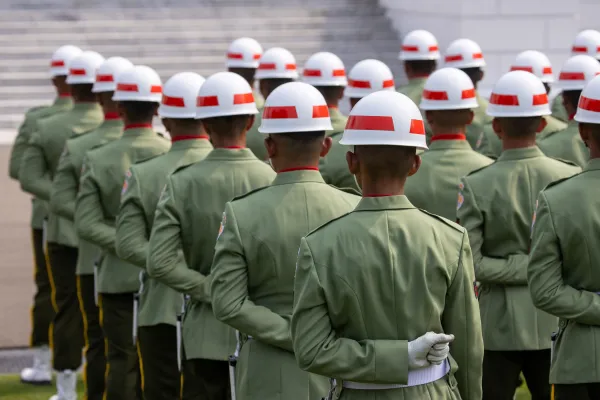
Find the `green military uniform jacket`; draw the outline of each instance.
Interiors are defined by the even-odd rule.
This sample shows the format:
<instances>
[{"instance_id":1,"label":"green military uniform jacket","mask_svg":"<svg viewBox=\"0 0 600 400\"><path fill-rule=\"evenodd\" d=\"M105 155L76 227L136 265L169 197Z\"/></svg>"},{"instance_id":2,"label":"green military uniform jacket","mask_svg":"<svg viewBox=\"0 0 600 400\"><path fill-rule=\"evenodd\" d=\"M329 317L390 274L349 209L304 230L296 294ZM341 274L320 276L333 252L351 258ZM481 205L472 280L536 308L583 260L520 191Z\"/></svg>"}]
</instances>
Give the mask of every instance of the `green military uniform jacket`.
<instances>
[{"instance_id":1,"label":"green military uniform jacket","mask_svg":"<svg viewBox=\"0 0 600 400\"><path fill-rule=\"evenodd\" d=\"M461 224L468 230L475 266L475 277L480 283L479 296L485 348L494 351L517 351L550 349L550 335L557 325L557 318L534 308L527 285L527 265L529 260L530 230L537 195L549 183L572 175L581 170L577 167L546 157L537 146L526 148L505 150L497 161L489 166L471 173L461 180L457 214Z\"/></svg>"},{"instance_id":2,"label":"green military uniform jacket","mask_svg":"<svg viewBox=\"0 0 600 400\"><path fill-rule=\"evenodd\" d=\"M326 131L326 135L332 137L335 135L341 134L345 129L348 117L342 114L337 107L329 107L329 111L332 127L333 129L329 131Z\"/></svg>"},{"instance_id":3,"label":"green military uniform jacket","mask_svg":"<svg viewBox=\"0 0 600 400\"><path fill-rule=\"evenodd\" d=\"M77 230L82 239L89 241L102 249L103 255L99 268L97 285L99 293L130 293L139 291L139 269L127 262L120 259L116 254L116 219L119 212L121 193L127 191L129 168L131 164L166 152L171 144L149 127L125 128L122 137L103 146L89 151L84 162L81 180L81 185L76 204L75 219Z\"/></svg>"},{"instance_id":4,"label":"green military uniform jacket","mask_svg":"<svg viewBox=\"0 0 600 400\"><path fill-rule=\"evenodd\" d=\"M343 132L331 136L333 141L332 146L328 154L324 157L320 159L319 165L319 169L325 182L339 188L351 188L360 191L360 190L354 176L350 173L346 159L346 155L350 148L349 146L343 145L340 142Z\"/></svg>"},{"instance_id":5,"label":"green military uniform jacket","mask_svg":"<svg viewBox=\"0 0 600 400\"><path fill-rule=\"evenodd\" d=\"M74 221L76 199L78 194L82 167L85 154L89 150L103 145L120 137L123 131L123 122L119 119L114 120L106 120L96 129L82 135L67 140L65 150L60 160L52 186L50 204L50 209L59 216L70 221ZM101 253L101 249L97 246L80 238L76 273L80 275L89 275L93 274L94 265Z\"/></svg>"},{"instance_id":6,"label":"green military uniform jacket","mask_svg":"<svg viewBox=\"0 0 600 400\"><path fill-rule=\"evenodd\" d=\"M502 152L502 142L493 129L492 124L485 126L474 148L478 152L492 158L498 158ZM546 137L567 128L567 124L551 116L544 116L546 124L543 130L537 134L537 138L538 144Z\"/></svg>"},{"instance_id":7,"label":"green military uniform jacket","mask_svg":"<svg viewBox=\"0 0 600 400\"><path fill-rule=\"evenodd\" d=\"M264 106L265 100L261 93L257 90L253 90L253 94L255 103L257 108L261 110Z\"/></svg>"},{"instance_id":8,"label":"green military uniform jacket","mask_svg":"<svg viewBox=\"0 0 600 400\"><path fill-rule=\"evenodd\" d=\"M493 118L488 115L487 114L488 101L477 93L476 97L478 103L480 107L473 109L474 115L473 121L467 126L466 133L467 140L472 149L475 149L478 141L485 127L492 123Z\"/></svg>"},{"instance_id":9,"label":"green military uniform jacket","mask_svg":"<svg viewBox=\"0 0 600 400\"><path fill-rule=\"evenodd\" d=\"M255 121L251 129L247 133L246 140L247 146L254 154L257 158L263 161L268 161L268 154L264 142L266 135L262 134L258 130L262 122L262 116L263 110L261 107L255 117Z\"/></svg>"},{"instance_id":10,"label":"green military uniform jacket","mask_svg":"<svg viewBox=\"0 0 600 400\"><path fill-rule=\"evenodd\" d=\"M57 97L52 105L48 106L35 107L31 109L25 114L25 118L19 129L11 150L9 165L9 175L12 179L19 180L19 172L23 156L28 146L32 134L36 128L39 120L50 117L55 114L61 113L70 110L73 104L71 97ZM34 229L42 229L44 220L47 216L47 203L35 197L32 200L31 227Z\"/></svg>"},{"instance_id":11,"label":"green military uniform jacket","mask_svg":"<svg viewBox=\"0 0 600 400\"><path fill-rule=\"evenodd\" d=\"M45 201L50 201L52 182L55 176L61 156L64 151L67 139L77 136L96 128L103 122L104 116L101 106L97 103L76 103L69 111L38 121L37 128L30 138L29 145L23 157L20 173L20 180L22 188L26 191ZM78 239L74 227L73 222L61 217L51 211L48 213L47 238L48 242L74 247L78 247Z\"/></svg>"},{"instance_id":12,"label":"green military uniform jacket","mask_svg":"<svg viewBox=\"0 0 600 400\"><path fill-rule=\"evenodd\" d=\"M554 99L551 106L552 116L557 119L561 121L565 122L569 121L569 117L563 103L563 99L561 94L558 94Z\"/></svg>"},{"instance_id":13,"label":"green military uniform jacket","mask_svg":"<svg viewBox=\"0 0 600 400\"><path fill-rule=\"evenodd\" d=\"M298 257L294 291L294 306L291 328L294 350L301 369L337 379L367 383L387 383L406 384L408 380L408 343L429 331L456 335L450 347L451 374L428 384L390 390L343 390L341 398L350 400L363 399L391 400L400 399L481 399L481 383L483 348L478 306L473 290L473 263L466 231L455 223L415 208L405 196L364 197L354 211L319 228L302 239Z\"/></svg>"},{"instance_id":14,"label":"green military uniform jacket","mask_svg":"<svg viewBox=\"0 0 600 400\"><path fill-rule=\"evenodd\" d=\"M398 92L403 94L410 98L418 107L420 104L425 84L428 78L426 77L417 78L410 79L406 85L396 88Z\"/></svg>"},{"instance_id":15,"label":"green military uniform jacket","mask_svg":"<svg viewBox=\"0 0 600 400\"><path fill-rule=\"evenodd\" d=\"M580 174L566 180L549 185L538 197L538 204L533 228L531 253L527 275L531 294L535 306L559 318L559 325L550 374L550 384L565 384L596 383L600 382L600 309L600 276L598 266L600 251L597 239L600 234L600 159L592 159Z\"/></svg>"},{"instance_id":16,"label":"green military uniform jacket","mask_svg":"<svg viewBox=\"0 0 600 400\"><path fill-rule=\"evenodd\" d=\"M183 324L183 340L186 357L192 359L226 360L235 348L235 339L233 330L216 319L212 310L210 291L210 274L215 244L226 203L236 197L271 183L275 174L269 165L257 159L249 149L229 149L219 148L214 150L201 162L179 170L169 177L164 191L158 204L149 244L147 270L150 276L178 291L190 295L192 300L186 312ZM182 249L184 258L180 257Z\"/></svg>"},{"instance_id":17,"label":"green military uniform jacket","mask_svg":"<svg viewBox=\"0 0 600 400\"><path fill-rule=\"evenodd\" d=\"M136 164L130 168L127 189L122 195L120 212L117 219L116 242L117 254L121 259L145 270L146 266L149 240L157 204L168 177L176 169L201 161L213 148L207 137L201 138L195 138L180 140L175 139L169 151L164 154ZM175 326L177 313L181 311L182 301L182 296L174 290L155 280L145 278L139 303L139 311L138 326L152 326L163 323Z\"/></svg>"},{"instance_id":18,"label":"green military uniform jacket","mask_svg":"<svg viewBox=\"0 0 600 400\"><path fill-rule=\"evenodd\" d=\"M437 140L435 138L429 146L429 150L421 154L422 163L420 168L416 174L408 178L405 187L405 194L415 206L453 221L456 221L456 201L460 179L472 171L491 164L493 160L474 151L466 140Z\"/></svg>"},{"instance_id":19,"label":"green military uniform jacket","mask_svg":"<svg viewBox=\"0 0 600 400\"><path fill-rule=\"evenodd\" d=\"M580 136L577 121L571 120L565 129L548 135L538 140L538 145L545 154L550 157L564 159L583 167L587 164L589 157L589 150L583 141Z\"/></svg>"},{"instance_id":20,"label":"green military uniform jacket","mask_svg":"<svg viewBox=\"0 0 600 400\"><path fill-rule=\"evenodd\" d=\"M317 170L299 170L279 173L271 186L238 198L226 205L223 220L222 231L217 240L214 260L211 272L212 278L211 290L213 310L217 319L253 338L244 345L238 365L239 383L236 388L237 399L276 400L292 400L319 399L329 392L329 381L326 377L312 375L300 370L294 357L289 325L292 314L296 257L301 238L312 230L329 221L351 211L359 201L359 197L338 190L326 184Z\"/></svg>"}]
</instances>

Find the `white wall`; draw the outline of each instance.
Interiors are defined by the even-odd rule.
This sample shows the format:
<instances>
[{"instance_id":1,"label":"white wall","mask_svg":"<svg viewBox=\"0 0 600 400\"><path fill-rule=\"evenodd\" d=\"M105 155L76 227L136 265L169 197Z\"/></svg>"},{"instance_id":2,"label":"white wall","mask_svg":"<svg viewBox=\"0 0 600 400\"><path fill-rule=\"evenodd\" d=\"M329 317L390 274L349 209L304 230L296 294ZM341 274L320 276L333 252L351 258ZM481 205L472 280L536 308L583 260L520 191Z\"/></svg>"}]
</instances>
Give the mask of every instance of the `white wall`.
<instances>
[{"instance_id":1,"label":"white wall","mask_svg":"<svg viewBox=\"0 0 600 400\"><path fill-rule=\"evenodd\" d=\"M600 30L600 0L412 0L380 0L381 5L386 9L388 17L391 19L400 39L413 29L425 29L431 31L438 39L442 53L452 40L464 37L474 40L481 46L487 63L486 77L480 86L483 93L488 92L497 78L507 71L518 52L529 49L542 51L550 58L556 75L563 63L570 55L570 48L575 35L581 30L589 28Z\"/></svg>"}]
</instances>

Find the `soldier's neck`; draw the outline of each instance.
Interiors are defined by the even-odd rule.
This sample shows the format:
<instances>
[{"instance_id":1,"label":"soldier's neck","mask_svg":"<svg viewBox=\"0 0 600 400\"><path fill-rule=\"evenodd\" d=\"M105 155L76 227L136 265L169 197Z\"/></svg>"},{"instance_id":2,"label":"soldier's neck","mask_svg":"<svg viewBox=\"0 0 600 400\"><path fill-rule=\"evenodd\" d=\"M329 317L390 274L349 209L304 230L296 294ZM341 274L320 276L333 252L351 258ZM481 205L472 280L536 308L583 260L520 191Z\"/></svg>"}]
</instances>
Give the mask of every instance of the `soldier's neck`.
<instances>
[{"instance_id":1,"label":"soldier's neck","mask_svg":"<svg viewBox=\"0 0 600 400\"><path fill-rule=\"evenodd\" d=\"M404 195L405 180L400 180L395 177L380 177L375 180L369 179L365 177L361 179L361 186L363 197L393 196Z\"/></svg>"},{"instance_id":2,"label":"soldier's neck","mask_svg":"<svg viewBox=\"0 0 600 400\"><path fill-rule=\"evenodd\" d=\"M222 136L218 134L213 134L211 137L211 141L214 148L246 148L246 134L245 132L239 135L233 136L228 135Z\"/></svg>"},{"instance_id":3,"label":"soldier's neck","mask_svg":"<svg viewBox=\"0 0 600 400\"><path fill-rule=\"evenodd\" d=\"M523 138L517 137L509 137L511 138L503 137L502 142L503 150L508 150L525 148L532 147L536 145L536 137L535 136L531 137L527 137Z\"/></svg>"},{"instance_id":4,"label":"soldier's neck","mask_svg":"<svg viewBox=\"0 0 600 400\"><path fill-rule=\"evenodd\" d=\"M464 126L456 126L452 127L444 126L436 126L435 122L431 123L430 124L433 136L444 135L449 135L464 134L466 127Z\"/></svg>"},{"instance_id":5,"label":"soldier's neck","mask_svg":"<svg viewBox=\"0 0 600 400\"><path fill-rule=\"evenodd\" d=\"M152 126L152 119L148 120L132 120L124 116L123 118L123 122L126 128L134 126L135 127L148 126L148 125Z\"/></svg>"},{"instance_id":6,"label":"soldier's neck","mask_svg":"<svg viewBox=\"0 0 600 400\"><path fill-rule=\"evenodd\" d=\"M407 73L407 78L408 80L421 79L428 78L430 74L424 73Z\"/></svg>"}]
</instances>

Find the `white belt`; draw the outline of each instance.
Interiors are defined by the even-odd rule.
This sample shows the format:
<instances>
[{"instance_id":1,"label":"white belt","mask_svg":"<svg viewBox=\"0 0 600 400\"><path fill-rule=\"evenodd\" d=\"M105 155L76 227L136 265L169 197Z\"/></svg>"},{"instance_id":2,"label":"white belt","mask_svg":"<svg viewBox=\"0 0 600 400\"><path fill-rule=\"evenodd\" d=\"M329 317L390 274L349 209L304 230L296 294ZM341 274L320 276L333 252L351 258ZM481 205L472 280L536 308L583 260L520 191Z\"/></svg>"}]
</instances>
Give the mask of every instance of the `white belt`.
<instances>
[{"instance_id":1,"label":"white belt","mask_svg":"<svg viewBox=\"0 0 600 400\"><path fill-rule=\"evenodd\" d=\"M434 365L417 370L409 371L408 376L408 384L387 384L367 383L363 383L348 381L343 381L342 386L347 389L364 390L385 390L417 386L427 384L439 380L449 373L450 369L450 363L446 359L441 365Z\"/></svg>"}]
</instances>

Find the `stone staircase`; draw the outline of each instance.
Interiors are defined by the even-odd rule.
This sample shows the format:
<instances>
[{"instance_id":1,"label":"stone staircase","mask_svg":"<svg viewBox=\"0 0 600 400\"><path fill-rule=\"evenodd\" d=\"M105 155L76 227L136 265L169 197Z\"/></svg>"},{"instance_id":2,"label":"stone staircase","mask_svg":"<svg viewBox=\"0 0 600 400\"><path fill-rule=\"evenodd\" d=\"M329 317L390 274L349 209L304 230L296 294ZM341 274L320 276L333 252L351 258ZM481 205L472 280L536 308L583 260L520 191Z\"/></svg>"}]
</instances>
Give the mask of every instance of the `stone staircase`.
<instances>
[{"instance_id":1,"label":"stone staircase","mask_svg":"<svg viewBox=\"0 0 600 400\"><path fill-rule=\"evenodd\" d=\"M165 80L175 73L188 70L207 76L224 69L224 55L230 41L241 36L251 36L260 42L265 49L275 46L286 47L295 55L300 66L312 53L323 50L334 52L342 58L348 69L364 58L376 58L386 62L399 78L402 76L397 58L398 38L382 9L375 0L102 0L0 0L0 124L1 136L17 127L26 108L52 101L53 92L47 72L49 56L59 45L72 44L101 53L106 57L119 55L129 58L133 63L152 66Z\"/></svg>"}]
</instances>

